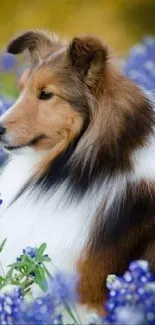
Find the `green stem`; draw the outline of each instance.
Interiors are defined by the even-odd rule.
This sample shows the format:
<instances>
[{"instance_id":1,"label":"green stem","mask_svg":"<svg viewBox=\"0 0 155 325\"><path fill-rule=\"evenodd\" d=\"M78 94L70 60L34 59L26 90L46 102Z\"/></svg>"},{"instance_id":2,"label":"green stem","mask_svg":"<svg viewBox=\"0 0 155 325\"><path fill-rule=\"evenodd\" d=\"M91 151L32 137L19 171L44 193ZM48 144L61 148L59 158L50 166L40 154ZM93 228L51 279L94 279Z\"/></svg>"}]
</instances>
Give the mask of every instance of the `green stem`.
<instances>
[{"instance_id":1,"label":"green stem","mask_svg":"<svg viewBox=\"0 0 155 325\"><path fill-rule=\"evenodd\" d=\"M46 267L44 263L42 263L42 264L47 275L50 279L53 279L52 275L50 273Z\"/></svg>"},{"instance_id":2,"label":"green stem","mask_svg":"<svg viewBox=\"0 0 155 325\"><path fill-rule=\"evenodd\" d=\"M79 325L82 325L81 320L79 316L78 312L74 304L73 303L73 307L75 311L77 318L79 322Z\"/></svg>"},{"instance_id":3,"label":"green stem","mask_svg":"<svg viewBox=\"0 0 155 325\"><path fill-rule=\"evenodd\" d=\"M23 292L24 297L29 289L30 290L32 289L30 287L34 284L34 280L27 279L21 284L20 285L20 286Z\"/></svg>"},{"instance_id":4,"label":"green stem","mask_svg":"<svg viewBox=\"0 0 155 325\"><path fill-rule=\"evenodd\" d=\"M67 304L65 301L63 301L65 308L71 318L74 320L75 324L79 325L79 324L76 319L71 309Z\"/></svg>"},{"instance_id":5,"label":"green stem","mask_svg":"<svg viewBox=\"0 0 155 325\"><path fill-rule=\"evenodd\" d=\"M3 276L5 277L5 274L2 263L1 262L0 260L0 267L2 271Z\"/></svg>"}]
</instances>

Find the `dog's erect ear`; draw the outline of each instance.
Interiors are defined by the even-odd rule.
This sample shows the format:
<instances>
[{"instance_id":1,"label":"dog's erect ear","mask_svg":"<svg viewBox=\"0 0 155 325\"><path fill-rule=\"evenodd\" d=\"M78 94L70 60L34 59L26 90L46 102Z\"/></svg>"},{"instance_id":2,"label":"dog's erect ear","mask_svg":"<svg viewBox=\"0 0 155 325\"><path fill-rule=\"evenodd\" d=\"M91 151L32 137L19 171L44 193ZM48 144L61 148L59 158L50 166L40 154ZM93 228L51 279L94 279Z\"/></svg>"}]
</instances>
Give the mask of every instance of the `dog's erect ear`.
<instances>
[{"instance_id":1,"label":"dog's erect ear","mask_svg":"<svg viewBox=\"0 0 155 325\"><path fill-rule=\"evenodd\" d=\"M103 70L106 59L107 61L108 53L108 48L100 42L101 41L94 37L86 37L82 38L74 38L69 47L69 58L71 62L72 67L76 69L79 73L85 82L91 87L96 84L97 81Z\"/></svg>"},{"instance_id":2,"label":"dog's erect ear","mask_svg":"<svg viewBox=\"0 0 155 325\"><path fill-rule=\"evenodd\" d=\"M29 52L31 56L33 63L46 56L52 52L52 47L55 42L56 44L56 37L51 33L46 31L40 30L30 30L32 31L27 31L23 33L15 38L9 43L7 47L7 51L12 54L17 54L22 53L26 48Z\"/></svg>"}]
</instances>

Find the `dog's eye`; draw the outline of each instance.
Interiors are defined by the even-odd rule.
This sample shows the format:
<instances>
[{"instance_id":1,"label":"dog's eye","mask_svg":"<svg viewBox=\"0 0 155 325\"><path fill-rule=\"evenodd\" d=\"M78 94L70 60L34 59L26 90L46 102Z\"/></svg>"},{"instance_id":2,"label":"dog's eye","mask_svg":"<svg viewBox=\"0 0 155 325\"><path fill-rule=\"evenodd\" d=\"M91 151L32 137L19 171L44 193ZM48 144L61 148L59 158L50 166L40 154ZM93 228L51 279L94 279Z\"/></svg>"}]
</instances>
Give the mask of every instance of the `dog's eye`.
<instances>
[{"instance_id":1,"label":"dog's eye","mask_svg":"<svg viewBox=\"0 0 155 325\"><path fill-rule=\"evenodd\" d=\"M48 92L44 90L42 90L39 95L39 99L42 100L50 100L48 99L52 98L53 94L52 92Z\"/></svg>"}]
</instances>

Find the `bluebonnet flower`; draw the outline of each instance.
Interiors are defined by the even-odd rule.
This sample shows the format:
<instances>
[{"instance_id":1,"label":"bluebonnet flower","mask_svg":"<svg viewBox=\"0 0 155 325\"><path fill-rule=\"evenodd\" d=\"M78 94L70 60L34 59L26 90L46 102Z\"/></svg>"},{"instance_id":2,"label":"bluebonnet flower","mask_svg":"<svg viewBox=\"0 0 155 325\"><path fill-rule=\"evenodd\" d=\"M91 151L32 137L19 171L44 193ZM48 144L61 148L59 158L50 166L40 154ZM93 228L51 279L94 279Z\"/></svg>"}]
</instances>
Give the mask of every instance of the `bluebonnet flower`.
<instances>
[{"instance_id":1,"label":"bluebonnet flower","mask_svg":"<svg viewBox=\"0 0 155 325\"><path fill-rule=\"evenodd\" d=\"M22 254L18 257L16 258L17 262L21 262L23 257L24 254L25 256L25 254L31 257L32 258L36 258L37 250L37 248L35 247L25 247L27 248L23 249Z\"/></svg>"},{"instance_id":2,"label":"bluebonnet flower","mask_svg":"<svg viewBox=\"0 0 155 325\"><path fill-rule=\"evenodd\" d=\"M53 299L54 298L50 295L43 296L45 297L35 299L34 301L28 304L27 303L23 304L22 308L20 308L18 319L19 325L21 320L23 325L28 325L32 324L37 325L43 325L47 324L51 325L55 323L53 323L54 318L56 318L55 309L55 305Z\"/></svg>"},{"instance_id":3,"label":"bluebonnet flower","mask_svg":"<svg viewBox=\"0 0 155 325\"><path fill-rule=\"evenodd\" d=\"M137 261L131 263L128 271L126 271L122 277L113 276L108 278L109 298L106 304L107 314L106 318L93 317L89 324L101 324L108 325L113 324L118 325L122 324L127 325L143 325L141 324L151 325L155 324L155 276L151 274L148 263L145 261ZM63 275L59 273L56 276L51 285L52 291L42 297L29 302L24 300L19 289L14 290L12 293L1 291L0 298L0 323L4 325L8 324L21 325L19 324L28 325L32 324L35 325L53 324L58 325L64 323L63 314L60 313L60 308L68 306L70 301L73 303L77 297L75 293L77 285L77 277L75 276ZM67 304L64 303L66 300Z\"/></svg>"},{"instance_id":4,"label":"bluebonnet flower","mask_svg":"<svg viewBox=\"0 0 155 325\"><path fill-rule=\"evenodd\" d=\"M0 296L0 324L3 325L39 325L43 325L47 324L50 325L54 324L54 320L61 319L60 315L55 314L55 306L53 302L53 299L51 295L47 295L41 298L38 298L34 300L29 302L23 299L20 288L13 286L8 286L2 290L1 289Z\"/></svg>"},{"instance_id":5,"label":"bluebonnet flower","mask_svg":"<svg viewBox=\"0 0 155 325\"><path fill-rule=\"evenodd\" d=\"M56 291L49 293L42 297L31 300L23 299L21 291L18 287L8 285L6 289L1 290L0 295L0 324L5 325L47 325L59 325L63 324L63 316L60 312L60 307L62 311L66 307L63 304L63 300L58 301L56 295ZM72 298L70 295L66 294L66 288L65 290L65 296L64 294L65 299ZM68 289L70 293L70 285L68 281ZM62 285L62 277L61 278L61 287Z\"/></svg>"},{"instance_id":6,"label":"bluebonnet flower","mask_svg":"<svg viewBox=\"0 0 155 325\"><path fill-rule=\"evenodd\" d=\"M19 257L18 256L16 260L20 262L22 259L23 255L27 255L33 259L35 259L37 257L38 249L37 247L33 247L29 246L27 247L24 249L23 249L22 253ZM48 254L44 254L43 257L49 257Z\"/></svg>"},{"instance_id":7,"label":"bluebonnet flower","mask_svg":"<svg viewBox=\"0 0 155 325\"><path fill-rule=\"evenodd\" d=\"M51 289L52 293L55 297L59 303L63 301L71 302L73 303L77 301L78 299L77 291L78 277L77 275L71 275L59 272L58 274L57 272L51 283Z\"/></svg>"},{"instance_id":8,"label":"bluebonnet flower","mask_svg":"<svg viewBox=\"0 0 155 325\"><path fill-rule=\"evenodd\" d=\"M136 44L130 51L125 63L124 68L125 74L131 79L136 82L138 86L139 86L145 90L150 92L155 95L155 39L150 37L146 37L141 44Z\"/></svg>"},{"instance_id":9,"label":"bluebonnet flower","mask_svg":"<svg viewBox=\"0 0 155 325\"><path fill-rule=\"evenodd\" d=\"M25 247L27 248L23 249L23 254L27 254L28 255L32 258L35 258L37 254L37 248L35 247Z\"/></svg>"},{"instance_id":10,"label":"bluebonnet flower","mask_svg":"<svg viewBox=\"0 0 155 325\"><path fill-rule=\"evenodd\" d=\"M16 259L17 262L21 262L23 258L24 255L27 255L33 259L35 259L37 254L37 248L35 247L25 247L27 248L23 249L22 254L18 257ZM35 277L35 273L33 272L29 273L31 274L31 276ZM17 269L17 267L14 268Z\"/></svg>"},{"instance_id":11,"label":"bluebonnet flower","mask_svg":"<svg viewBox=\"0 0 155 325\"><path fill-rule=\"evenodd\" d=\"M15 68L16 64L17 61L15 56L11 54L7 53L2 53L0 63L1 61L1 70L7 72Z\"/></svg>"},{"instance_id":12,"label":"bluebonnet flower","mask_svg":"<svg viewBox=\"0 0 155 325\"><path fill-rule=\"evenodd\" d=\"M24 310L25 314L20 316L23 321L23 325L28 325L32 324L37 325L42 325L46 324L53 325L53 324L58 325L62 324L63 318L63 314L60 313L60 309L70 308L70 303L73 305L76 300L77 302L77 295L76 291L77 285L77 276L73 276L59 273L54 276L51 282L51 287L48 294L42 297L37 299L33 302L28 305L24 305L23 312Z\"/></svg>"},{"instance_id":13,"label":"bluebonnet flower","mask_svg":"<svg viewBox=\"0 0 155 325\"><path fill-rule=\"evenodd\" d=\"M26 256L29 257L28 261L27 261L25 267L27 268L27 272L30 268L32 272L28 273L35 278L37 284L39 284L43 290L43 286L41 286L41 282L45 286L44 288L45 292L47 290L48 286L48 284L46 278L40 279L40 271L44 276L44 271L49 277L49 273L48 271L45 267L44 262L50 262L51 260L48 254L44 254L44 252L46 248L46 244L44 242L39 248L35 247L30 247L30 246L23 249L22 254L16 258L17 263L14 264L14 268L17 270L21 269L21 264L23 267L23 264L25 260ZM39 275L39 279L38 277ZM46 290L45 289L46 286Z\"/></svg>"},{"instance_id":14,"label":"bluebonnet flower","mask_svg":"<svg viewBox=\"0 0 155 325\"><path fill-rule=\"evenodd\" d=\"M15 286L8 286L1 290L0 293L0 324L5 325L14 325L18 319L19 317L19 312L21 308L23 300L20 288L19 288Z\"/></svg>"},{"instance_id":15,"label":"bluebonnet flower","mask_svg":"<svg viewBox=\"0 0 155 325\"><path fill-rule=\"evenodd\" d=\"M135 261L130 264L128 272L127 270L122 277L114 277L110 282L109 278L107 284L109 291L109 298L106 303L107 317L102 320L102 324L113 324L117 325L122 324L126 325L131 324L135 325L144 324L152 325L155 324L155 277L151 274L148 263L145 261Z\"/></svg>"}]
</instances>

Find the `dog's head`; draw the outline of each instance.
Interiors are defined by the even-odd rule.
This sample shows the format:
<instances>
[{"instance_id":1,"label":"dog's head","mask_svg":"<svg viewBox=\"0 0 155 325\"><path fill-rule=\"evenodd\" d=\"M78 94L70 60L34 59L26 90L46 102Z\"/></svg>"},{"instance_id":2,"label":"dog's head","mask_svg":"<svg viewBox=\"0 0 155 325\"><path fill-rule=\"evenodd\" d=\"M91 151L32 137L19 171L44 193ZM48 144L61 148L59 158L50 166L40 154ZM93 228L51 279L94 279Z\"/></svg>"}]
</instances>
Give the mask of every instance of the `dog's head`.
<instances>
[{"instance_id":1,"label":"dog's head","mask_svg":"<svg viewBox=\"0 0 155 325\"><path fill-rule=\"evenodd\" d=\"M8 47L8 52L15 54L28 50L30 54L31 60L30 68L24 73L19 83L20 91L19 97L15 103L1 119L1 139L8 149L18 148L29 145L39 150L50 149L61 143L61 147L66 147L79 135L90 119L89 104L89 94L94 91L107 57L107 49L97 40L91 37L80 39L74 39L69 45L59 41L54 35L46 32L38 31L29 31L12 40Z\"/></svg>"},{"instance_id":2,"label":"dog's head","mask_svg":"<svg viewBox=\"0 0 155 325\"><path fill-rule=\"evenodd\" d=\"M82 162L90 160L92 167L97 160L102 164L105 159L112 161L114 157L118 160L124 149L125 153L123 157L127 157L126 151L142 143L145 137L151 129L152 125L152 118L150 115L150 107L148 102L142 92L117 69L113 63L113 59L109 56L108 49L101 41L94 37L74 38L70 43L62 42L51 33L40 31L28 31L12 40L8 47L8 52L15 54L28 50L31 60L30 68L23 75L20 81L19 86L21 90L19 97L13 106L1 117L0 124L0 139L4 146L9 149L20 148L24 146L30 146L37 150L46 150L50 153L48 159L51 160L64 151L76 138L80 138L76 152L76 157L81 157Z\"/></svg>"}]
</instances>

